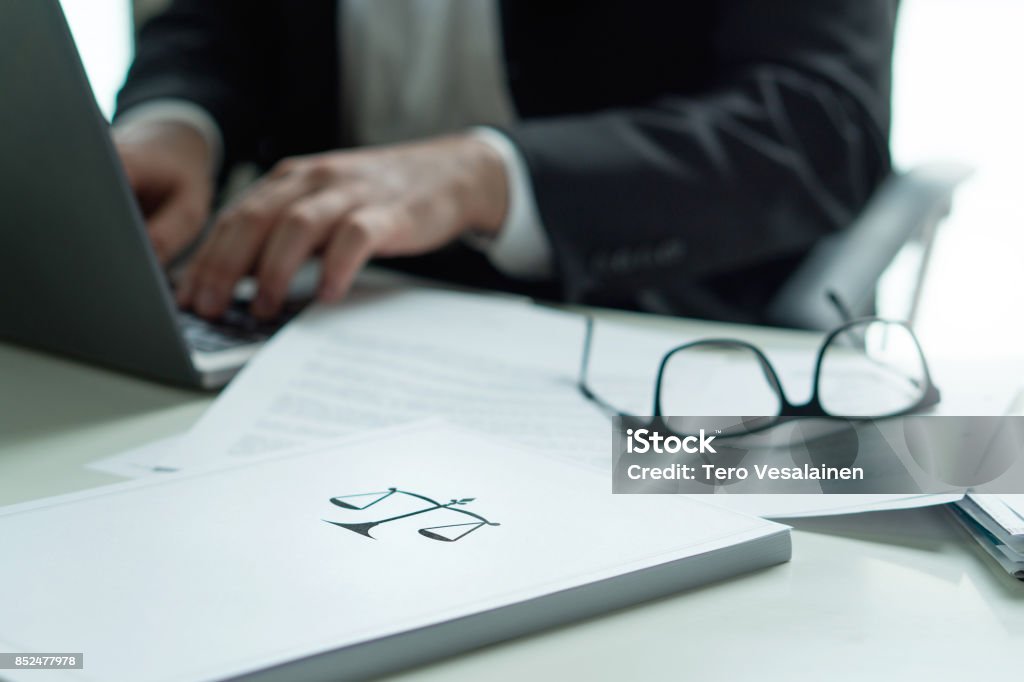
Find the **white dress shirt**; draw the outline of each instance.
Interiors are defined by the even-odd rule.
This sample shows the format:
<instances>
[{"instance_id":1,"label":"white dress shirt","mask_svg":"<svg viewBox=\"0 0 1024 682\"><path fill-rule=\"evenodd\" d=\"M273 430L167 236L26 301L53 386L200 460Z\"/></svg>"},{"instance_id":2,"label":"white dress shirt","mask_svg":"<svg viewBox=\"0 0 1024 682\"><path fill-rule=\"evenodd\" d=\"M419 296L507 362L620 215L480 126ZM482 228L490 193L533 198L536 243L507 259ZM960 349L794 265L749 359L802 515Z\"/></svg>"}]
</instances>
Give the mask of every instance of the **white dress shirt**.
<instances>
[{"instance_id":1,"label":"white dress shirt","mask_svg":"<svg viewBox=\"0 0 1024 682\"><path fill-rule=\"evenodd\" d=\"M339 36L342 67L342 120L338 122L358 145L388 144L465 130L493 148L503 158L509 182L509 207L504 226L498 236L485 242L475 238L466 241L484 252L495 267L506 274L521 279L547 279L552 273L551 247L540 220L527 167L519 151L507 137L491 126L503 126L514 122L516 114L507 87L497 0L339 0ZM172 120L193 126L208 141L218 167L221 151L221 132L211 116L193 103L177 100L159 100L135 107L117 119L118 128L155 120Z\"/></svg>"}]
</instances>

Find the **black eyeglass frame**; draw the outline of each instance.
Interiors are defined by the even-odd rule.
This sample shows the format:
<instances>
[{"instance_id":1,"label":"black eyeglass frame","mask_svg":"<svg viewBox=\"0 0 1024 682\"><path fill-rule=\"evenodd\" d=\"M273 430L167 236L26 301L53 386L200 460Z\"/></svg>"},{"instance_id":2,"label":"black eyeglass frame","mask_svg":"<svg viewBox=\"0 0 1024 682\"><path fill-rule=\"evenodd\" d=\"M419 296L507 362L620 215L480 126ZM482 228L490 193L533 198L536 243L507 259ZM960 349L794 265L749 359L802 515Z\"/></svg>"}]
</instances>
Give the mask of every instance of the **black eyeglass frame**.
<instances>
[{"instance_id":1,"label":"black eyeglass frame","mask_svg":"<svg viewBox=\"0 0 1024 682\"><path fill-rule=\"evenodd\" d=\"M774 367L764 353L755 345L739 339L715 338L699 340L680 345L666 352L659 365L654 388L653 420L664 426L661 397L664 374L670 360L679 352L701 346L711 346L741 348L752 352L757 359L770 386L781 402L776 416L764 415L766 422L745 429L740 436L768 429L790 420L805 418L822 418L861 421L892 418L917 412L939 404L942 395L934 383L920 342L907 323L900 321L869 316L846 321L827 334L818 349L814 368L812 394L807 403L795 404L789 400ZM910 335L921 358L924 386L921 398L911 406L890 413L868 416L839 415L828 412L821 403L820 396L821 370L826 352L837 337L851 329L872 322L879 322L904 328ZM623 418L632 419L636 417L613 406L595 393L587 383L591 348L593 340L594 318L588 315L580 370L577 386L583 396L603 409Z\"/></svg>"}]
</instances>

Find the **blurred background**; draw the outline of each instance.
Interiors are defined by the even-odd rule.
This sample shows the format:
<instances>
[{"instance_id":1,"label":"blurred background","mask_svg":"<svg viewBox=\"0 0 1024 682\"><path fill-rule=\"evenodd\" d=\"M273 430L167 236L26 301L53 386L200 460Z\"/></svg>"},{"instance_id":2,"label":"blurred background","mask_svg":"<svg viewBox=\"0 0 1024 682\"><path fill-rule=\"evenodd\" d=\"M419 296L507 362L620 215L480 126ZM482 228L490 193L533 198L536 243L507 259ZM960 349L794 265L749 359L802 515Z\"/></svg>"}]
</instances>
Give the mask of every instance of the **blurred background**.
<instances>
[{"instance_id":1,"label":"blurred background","mask_svg":"<svg viewBox=\"0 0 1024 682\"><path fill-rule=\"evenodd\" d=\"M939 228L915 328L929 354L937 357L1008 358L1024 359L1024 92L1018 71L1024 66L1024 43L1017 34L1024 23L1024 3L1019 0L903 0L899 19L894 70L894 121L891 147L897 168L905 169L932 161L959 161L974 167L975 175L959 189L950 218ZM101 107L108 116L132 55L133 10L143 15L159 7L162 0L61 0ZM916 263L911 257L897 260L881 283L879 312L900 315L904 307Z\"/></svg>"}]
</instances>

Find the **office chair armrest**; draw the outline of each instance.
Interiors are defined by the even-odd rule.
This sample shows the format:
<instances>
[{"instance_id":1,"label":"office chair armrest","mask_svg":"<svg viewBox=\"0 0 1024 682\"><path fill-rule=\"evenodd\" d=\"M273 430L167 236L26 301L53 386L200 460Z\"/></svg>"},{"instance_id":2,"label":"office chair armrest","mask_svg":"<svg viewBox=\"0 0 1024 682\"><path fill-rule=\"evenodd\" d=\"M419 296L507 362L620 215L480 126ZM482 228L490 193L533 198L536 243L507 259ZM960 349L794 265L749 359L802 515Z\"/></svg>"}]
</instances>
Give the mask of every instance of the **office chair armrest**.
<instances>
[{"instance_id":1,"label":"office chair armrest","mask_svg":"<svg viewBox=\"0 0 1024 682\"><path fill-rule=\"evenodd\" d=\"M955 188L974 172L970 167L956 163L935 163L917 167L905 173L894 173L880 186L863 211L849 228L826 237L815 246L793 275L786 281L769 305L766 318L771 325L825 331L842 322L842 317L827 297L831 291L857 316L871 314L876 287L880 277L906 243L917 236L922 240L927 254L936 227L949 213Z\"/></svg>"}]
</instances>

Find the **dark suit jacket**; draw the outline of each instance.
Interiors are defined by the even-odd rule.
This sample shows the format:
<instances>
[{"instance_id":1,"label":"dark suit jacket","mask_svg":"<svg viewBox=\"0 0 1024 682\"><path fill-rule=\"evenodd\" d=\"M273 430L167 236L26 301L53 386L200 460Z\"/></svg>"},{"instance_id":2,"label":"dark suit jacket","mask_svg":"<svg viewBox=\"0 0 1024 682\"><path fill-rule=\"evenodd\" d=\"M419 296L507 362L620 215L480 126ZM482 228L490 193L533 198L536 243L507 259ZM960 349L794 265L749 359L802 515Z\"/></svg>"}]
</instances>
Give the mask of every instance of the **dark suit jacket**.
<instances>
[{"instance_id":1,"label":"dark suit jacket","mask_svg":"<svg viewBox=\"0 0 1024 682\"><path fill-rule=\"evenodd\" d=\"M507 130L528 163L541 216L556 255L557 282L534 292L564 300L757 322L762 306L817 239L848 224L889 169L890 71L896 0L586 0L504 0L501 11L506 67L519 122ZM119 100L121 110L155 98L175 97L194 101L212 113L224 133L226 161L254 160L265 166L285 156L344 147L347 143L340 121L337 0L174 0L169 10L146 25L139 36L137 56ZM456 248L413 263L411 267L480 284L513 287L466 249Z\"/></svg>"}]
</instances>

